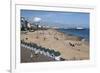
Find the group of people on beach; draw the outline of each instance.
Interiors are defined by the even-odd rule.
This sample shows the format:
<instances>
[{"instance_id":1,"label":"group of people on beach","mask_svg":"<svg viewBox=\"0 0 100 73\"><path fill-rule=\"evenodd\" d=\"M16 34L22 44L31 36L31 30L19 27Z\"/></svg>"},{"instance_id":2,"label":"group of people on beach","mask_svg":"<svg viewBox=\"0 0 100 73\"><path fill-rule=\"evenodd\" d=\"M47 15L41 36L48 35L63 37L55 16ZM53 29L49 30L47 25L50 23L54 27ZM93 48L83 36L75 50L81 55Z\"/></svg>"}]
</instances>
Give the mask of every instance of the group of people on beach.
<instances>
[{"instance_id":1,"label":"group of people on beach","mask_svg":"<svg viewBox=\"0 0 100 73\"><path fill-rule=\"evenodd\" d=\"M79 46L83 44L79 43L74 43L74 44L70 42L69 41L69 45L73 47L75 47L76 45Z\"/></svg>"}]
</instances>

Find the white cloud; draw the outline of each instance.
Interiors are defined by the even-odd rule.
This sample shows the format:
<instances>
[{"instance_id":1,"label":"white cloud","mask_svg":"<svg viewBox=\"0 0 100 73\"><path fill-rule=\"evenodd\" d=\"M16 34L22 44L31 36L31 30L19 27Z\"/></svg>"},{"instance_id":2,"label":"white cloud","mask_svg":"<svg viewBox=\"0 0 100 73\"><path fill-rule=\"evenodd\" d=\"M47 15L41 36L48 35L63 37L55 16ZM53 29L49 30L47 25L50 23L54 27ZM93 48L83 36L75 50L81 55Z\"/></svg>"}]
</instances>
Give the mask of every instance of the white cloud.
<instances>
[{"instance_id":1,"label":"white cloud","mask_svg":"<svg viewBox=\"0 0 100 73\"><path fill-rule=\"evenodd\" d=\"M38 17L34 17L33 20L35 22L40 22L42 19Z\"/></svg>"}]
</instances>

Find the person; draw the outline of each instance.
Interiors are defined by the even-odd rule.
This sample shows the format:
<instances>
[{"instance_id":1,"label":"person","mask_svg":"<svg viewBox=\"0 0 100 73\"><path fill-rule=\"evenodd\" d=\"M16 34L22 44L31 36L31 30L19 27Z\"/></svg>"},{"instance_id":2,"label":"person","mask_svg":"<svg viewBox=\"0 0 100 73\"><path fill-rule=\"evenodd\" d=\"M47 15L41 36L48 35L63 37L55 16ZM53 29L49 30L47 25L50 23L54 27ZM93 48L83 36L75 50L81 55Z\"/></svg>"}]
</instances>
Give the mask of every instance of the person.
<instances>
[{"instance_id":1,"label":"person","mask_svg":"<svg viewBox=\"0 0 100 73\"><path fill-rule=\"evenodd\" d=\"M27 28L30 32L31 30L31 24L29 23L27 23Z\"/></svg>"},{"instance_id":2,"label":"person","mask_svg":"<svg viewBox=\"0 0 100 73\"><path fill-rule=\"evenodd\" d=\"M70 46L75 47L75 45L69 42Z\"/></svg>"}]
</instances>

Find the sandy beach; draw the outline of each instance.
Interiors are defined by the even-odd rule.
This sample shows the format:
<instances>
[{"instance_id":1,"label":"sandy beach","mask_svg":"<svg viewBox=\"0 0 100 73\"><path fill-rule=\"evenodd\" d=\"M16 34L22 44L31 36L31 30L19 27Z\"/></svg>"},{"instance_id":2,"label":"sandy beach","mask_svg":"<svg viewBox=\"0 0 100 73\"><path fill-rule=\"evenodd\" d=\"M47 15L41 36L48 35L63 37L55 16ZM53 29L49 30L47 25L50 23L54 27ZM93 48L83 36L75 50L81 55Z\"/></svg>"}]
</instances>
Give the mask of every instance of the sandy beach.
<instances>
[{"instance_id":1,"label":"sandy beach","mask_svg":"<svg viewBox=\"0 0 100 73\"><path fill-rule=\"evenodd\" d=\"M89 58L89 43L86 41L82 41L82 39L76 36L74 36L67 34L66 35L63 33L56 31L58 30L52 29L49 29L45 30L40 30L32 32L26 31L28 32L24 31L26 32L21 31L21 40L23 40L27 42L32 42L37 44L38 45L42 46L46 48L52 49L56 51L59 51L61 53L61 57L67 60L88 60Z\"/></svg>"}]
</instances>

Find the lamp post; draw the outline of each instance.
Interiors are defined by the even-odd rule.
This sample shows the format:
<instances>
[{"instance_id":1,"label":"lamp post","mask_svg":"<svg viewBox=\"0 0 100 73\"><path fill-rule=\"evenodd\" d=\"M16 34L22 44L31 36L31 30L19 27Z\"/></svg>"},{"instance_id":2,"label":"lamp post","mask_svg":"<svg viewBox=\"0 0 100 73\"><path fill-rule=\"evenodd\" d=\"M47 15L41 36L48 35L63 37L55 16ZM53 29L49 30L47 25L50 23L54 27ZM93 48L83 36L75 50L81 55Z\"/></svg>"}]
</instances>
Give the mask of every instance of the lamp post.
<instances>
[{"instance_id":1,"label":"lamp post","mask_svg":"<svg viewBox=\"0 0 100 73\"><path fill-rule=\"evenodd\" d=\"M39 24L38 26L39 22L40 24L41 18L37 17L34 17L33 20L35 22L37 30L37 39L38 37L38 32Z\"/></svg>"}]
</instances>

